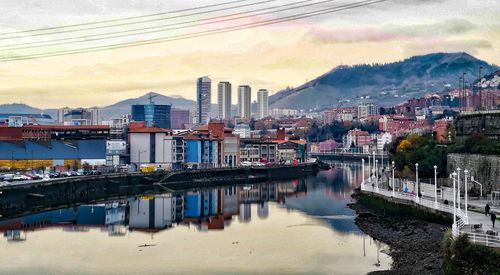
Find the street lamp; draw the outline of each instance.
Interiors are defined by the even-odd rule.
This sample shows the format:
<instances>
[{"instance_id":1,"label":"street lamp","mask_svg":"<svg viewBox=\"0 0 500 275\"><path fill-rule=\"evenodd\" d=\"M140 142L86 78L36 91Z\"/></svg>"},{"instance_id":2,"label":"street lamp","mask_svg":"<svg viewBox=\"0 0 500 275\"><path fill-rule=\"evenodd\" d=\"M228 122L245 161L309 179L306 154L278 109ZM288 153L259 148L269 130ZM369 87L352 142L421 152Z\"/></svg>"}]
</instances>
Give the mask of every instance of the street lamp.
<instances>
[{"instance_id":1,"label":"street lamp","mask_svg":"<svg viewBox=\"0 0 500 275\"><path fill-rule=\"evenodd\" d=\"M143 150L144 151L138 150L138 169L140 172L141 160L141 153L145 153L147 151Z\"/></svg>"},{"instance_id":2,"label":"street lamp","mask_svg":"<svg viewBox=\"0 0 500 275\"><path fill-rule=\"evenodd\" d=\"M363 157L362 162L362 179L361 190L365 189L364 188L365 172L364 174L365 169L364 171L364 165L365 161Z\"/></svg>"},{"instance_id":3,"label":"street lamp","mask_svg":"<svg viewBox=\"0 0 500 275\"><path fill-rule=\"evenodd\" d=\"M435 186L435 193L434 191L435 195L434 193L435 197L435 205L436 209L438 205L437 202L437 166L435 165L433 166L434 170ZM442 193L442 190L441 191Z\"/></svg>"},{"instance_id":4,"label":"street lamp","mask_svg":"<svg viewBox=\"0 0 500 275\"><path fill-rule=\"evenodd\" d=\"M395 180L394 176L395 168L395 163L396 162L392 161L392 189L393 197L395 197Z\"/></svg>"},{"instance_id":5,"label":"street lamp","mask_svg":"<svg viewBox=\"0 0 500 275\"><path fill-rule=\"evenodd\" d=\"M457 174L456 172L453 172L451 175L453 179L453 226L452 224L453 232L456 228L456 192L455 188L456 188L455 178Z\"/></svg>"},{"instance_id":6,"label":"street lamp","mask_svg":"<svg viewBox=\"0 0 500 275\"><path fill-rule=\"evenodd\" d=\"M415 198L416 202L419 202L419 191L418 180L419 182L418 177L418 163L415 164L416 172L416 181L415 186L416 194Z\"/></svg>"},{"instance_id":7,"label":"street lamp","mask_svg":"<svg viewBox=\"0 0 500 275\"><path fill-rule=\"evenodd\" d=\"M371 181L371 170L372 172L371 163L371 158L368 154L369 165L368 169L369 175L368 175L370 179L370 183Z\"/></svg>"},{"instance_id":8,"label":"street lamp","mask_svg":"<svg viewBox=\"0 0 500 275\"><path fill-rule=\"evenodd\" d=\"M468 206L468 192L467 179L467 175L469 172L466 168L464 171L464 178L465 194L465 215L467 218Z\"/></svg>"},{"instance_id":9,"label":"street lamp","mask_svg":"<svg viewBox=\"0 0 500 275\"><path fill-rule=\"evenodd\" d=\"M482 184L474 180L474 176L471 176L471 183L475 183L479 185L480 187L480 199L482 199Z\"/></svg>"},{"instance_id":10,"label":"street lamp","mask_svg":"<svg viewBox=\"0 0 500 275\"><path fill-rule=\"evenodd\" d=\"M460 182L460 173L461 169L459 167L455 170L457 170L457 205L458 209L462 208L460 206L460 193L461 189Z\"/></svg>"},{"instance_id":11,"label":"street lamp","mask_svg":"<svg viewBox=\"0 0 500 275\"><path fill-rule=\"evenodd\" d=\"M380 191L379 190L378 181L378 169L377 171L378 167L377 169L378 161L378 159L376 159L375 162L375 176L376 188L376 192Z\"/></svg>"}]
</instances>

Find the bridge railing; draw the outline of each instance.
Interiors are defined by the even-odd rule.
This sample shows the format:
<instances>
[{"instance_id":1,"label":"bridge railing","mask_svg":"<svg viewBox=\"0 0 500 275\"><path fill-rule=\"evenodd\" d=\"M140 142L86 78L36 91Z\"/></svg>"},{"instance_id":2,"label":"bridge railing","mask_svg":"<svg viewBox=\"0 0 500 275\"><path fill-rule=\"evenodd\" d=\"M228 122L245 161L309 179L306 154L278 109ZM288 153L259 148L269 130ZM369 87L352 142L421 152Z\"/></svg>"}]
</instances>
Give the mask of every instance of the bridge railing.
<instances>
[{"instance_id":1,"label":"bridge railing","mask_svg":"<svg viewBox=\"0 0 500 275\"><path fill-rule=\"evenodd\" d=\"M474 243L492 247L500 247L500 240L498 236L493 236L482 233L470 233L463 230L464 226L469 225L469 220L464 210L451 205L442 203L433 199L429 199L424 197L416 198L416 194L414 193L396 192L397 188L394 191L376 187L371 185L372 182L364 181L361 185L361 190L380 194L389 198L396 198L413 202L428 208L438 210L442 212L453 214L455 211L456 219L456 227L452 227L452 233L455 238L460 234L467 234L468 238ZM414 184L410 180L405 183Z\"/></svg>"},{"instance_id":2,"label":"bridge railing","mask_svg":"<svg viewBox=\"0 0 500 275\"><path fill-rule=\"evenodd\" d=\"M490 235L482 233L468 232L461 232L464 234L468 236L469 241L475 244L484 245L484 246L500 248L500 236L496 235Z\"/></svg>"}]
</instances>

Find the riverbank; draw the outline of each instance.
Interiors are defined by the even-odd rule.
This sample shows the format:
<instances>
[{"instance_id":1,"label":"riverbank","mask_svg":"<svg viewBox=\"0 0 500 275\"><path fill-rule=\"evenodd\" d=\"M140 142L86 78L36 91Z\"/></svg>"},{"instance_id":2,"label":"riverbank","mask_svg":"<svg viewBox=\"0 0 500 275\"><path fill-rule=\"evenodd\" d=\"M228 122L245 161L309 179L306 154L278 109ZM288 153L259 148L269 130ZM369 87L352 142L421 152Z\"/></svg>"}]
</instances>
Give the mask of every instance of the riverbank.
<instances>
[{"instance_id":1,"label":"riverbank","mask_svg":"<svg viewBox=\"0 0 500 275\"><path fill-rule=\"evenodd\" d=\"M85 176L69 178L63 178L51 181L40 181L0 187L0 218L14 217L28 213L53 209L61 206L86 204L98 202L104 199L118 199L138 194L148 193L153 194L167 191L184 190L195 188L207 188L237 184L247 184L299 178L318 173L318 167L316 163L304 163L297 166L248 167L232 168L226 168L199 170L158 173L128 173L92 176Z\"/></svg>"},{"instance_id":2,"label":"riverbank","mask_svg":"<svg viewBox=\"0 0 500 275\"><path fill-rule=\"evenodd\" d=\"M447 226L438 223L426 221L418 218L413 215L411 211L404 206L398 206L392 211L380 206L380 204L372 198L364 197L358 193L352 194L356 202L349 205L350 208L356 211L357 215L355 222L358 227L364 232L374 238L390 246L389 254L393 260L391 270L376 272L376 274L443 274L442 268L444 260L444 254L442 243Z\"/></svg>"}]
</instances>

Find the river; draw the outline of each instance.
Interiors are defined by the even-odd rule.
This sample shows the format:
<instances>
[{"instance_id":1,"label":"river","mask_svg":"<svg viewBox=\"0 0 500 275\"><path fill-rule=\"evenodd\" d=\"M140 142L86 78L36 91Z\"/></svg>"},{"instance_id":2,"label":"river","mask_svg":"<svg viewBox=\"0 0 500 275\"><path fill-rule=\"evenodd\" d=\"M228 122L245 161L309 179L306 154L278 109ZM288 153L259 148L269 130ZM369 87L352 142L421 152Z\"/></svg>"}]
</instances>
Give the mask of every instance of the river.
<instances>
[{"instance_id":1,"label":"river","mask_svg":"<svg viewBox=\"0 0 500 275\"><path fill-rule=\"evenodd\" d=\"M4 233L0 243L0 274L140 274L189 273L230 274L253 273L361 274L373 271L390 269L392 259L385 253L389 248L364 234L354 224L355 212L346 206L351 200L350 195L361 181L360 167L338 164L334 168L303 179L270 183L228 186L201 190L174 191L151 195L142 195L96 204L52 210L0 221L0 230Z\"/></svg>"}]
</instances>

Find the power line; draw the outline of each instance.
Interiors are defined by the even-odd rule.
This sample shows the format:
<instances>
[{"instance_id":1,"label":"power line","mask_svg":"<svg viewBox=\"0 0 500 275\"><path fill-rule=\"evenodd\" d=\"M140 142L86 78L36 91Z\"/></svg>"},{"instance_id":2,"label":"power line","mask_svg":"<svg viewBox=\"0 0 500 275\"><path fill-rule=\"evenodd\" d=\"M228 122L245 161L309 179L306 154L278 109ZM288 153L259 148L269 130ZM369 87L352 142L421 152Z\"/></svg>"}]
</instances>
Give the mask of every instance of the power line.
<instances>
[{"instance_id":1,"label":"power line","mask_svg":"<svg viewBox=\"0 0 500 275\"><path fill-rule=\"evenodd\" d=\"M75 37L56 39L48 41L21 43L0 46L0 51L25 49L32 48L36 48L61 45L103 40L130 36L154 33L172 30L175 30L194 27L238 20L246 18L249 18L261 15L271 14L284 11L312 6L335 1L337 0L326 0L314 3L287 8L282 7L285 7L313 1L314 0L306 0L302 1L276 6L258 9L246 12L244 13L273 9L273 11L262 12L253 14L235 17L230 16L237 15L235 14L225 15L196 20L180 22L164 25L143 28L130 30L113 32ZM203 21L208 21L219 18L223 18L226 17L231 17L229 18L210 22L193 24L185 26L170 28L162 28L164 27L180 25L188 23ZM69 40L74 40L68 42L52 43L50 42L67 41ZM157 30L143 32L145 31L143 30L156 29L161 28ZM116 34L120 34L122 33L126 33L122 35L113 35ZM101 36L106 36L99 38L92 38L95 37L99 37ZM283 8L283 9L274 10L274 9ZM27 45L34 45L32 46L25 46ZM135 33L129 33L131 32L137 32Z\"/></svg>"},{"instance_id":2,"label":"power line","mask_svg":"<svg viewBox=\"0 0 500 275\"><path fill-rule=\"evenodd\" d=\"M251 0L235 0L237 1L232 1L215 4L208 5L176 10L172 11L143 15L130 17L113 19L99 21L83 23L66 25L61 26L32 29L27 30L10 32L0 33L0 36L5 35L13 34L34 32L50 30L59 29L69 28L73 27L93 25L115 22L130 20L157 16L174 13L177 13L212 7L221 6L236 3L245 2Z\"/></svg>"},{"instance_id":3,"label":"power line","mask_svg":"<svg viewBox=\"0 0 500 275\"><path fill-rule=\"evenodd\" d=\"M362 7L388 1L389 0L365 0L354 3L342 5L330 8L317 10L312 12L282 17L270 20L266 20L252 23L239 25L194 33L167 37L145 40L136 42L120 43L111 45L83 48L71 50L56 51L38 54L15 56L0 58L0 62L6 62L20 60L25 60L46 57L50 57L86 53L122 48L139 46L167 42L182 40L191 38L207 36L222 33L231 32L239 30L249 29L258 27L292 21L330 13Z\"/></svg>"},{"instance_id":4,"label":"power line","mask_svg":"<svg viewBox=\"0 0 500 275\"><path fill-rule=\"evenodd\" d=\"M259 2L244 4L239 5L230 7L214 9L206 11L202 11L193 13L186 14L173 16L164 18L158 18L140 21L138 22L128 22L122 23L103 26L97 26L79 29L69 30L65 30L49 32L30 34L28 37L51 35L65 33L69 33L85 31L99 29L112 28L120 26L123 26L139 24L149 23L157 21L187 17L195 15L199 15L209 13L222 11L261 4L278 1L279 0L264 0ZM17 36L12 36L0 38L0 40L23 38L27 37L26 35L19 35ZM250 1L248 0L241 0L244 1ZM91 22L86 24L92 24Z\"/></svg>"}]
</instances>

